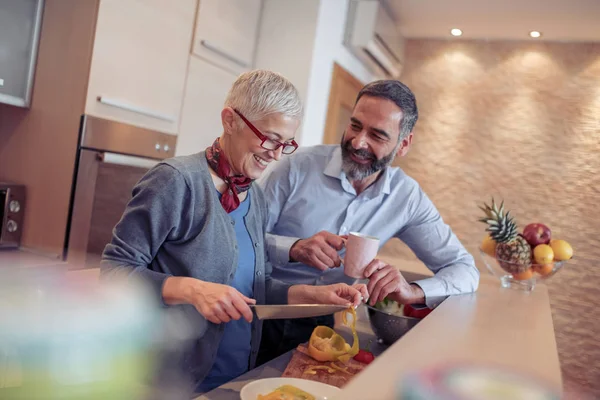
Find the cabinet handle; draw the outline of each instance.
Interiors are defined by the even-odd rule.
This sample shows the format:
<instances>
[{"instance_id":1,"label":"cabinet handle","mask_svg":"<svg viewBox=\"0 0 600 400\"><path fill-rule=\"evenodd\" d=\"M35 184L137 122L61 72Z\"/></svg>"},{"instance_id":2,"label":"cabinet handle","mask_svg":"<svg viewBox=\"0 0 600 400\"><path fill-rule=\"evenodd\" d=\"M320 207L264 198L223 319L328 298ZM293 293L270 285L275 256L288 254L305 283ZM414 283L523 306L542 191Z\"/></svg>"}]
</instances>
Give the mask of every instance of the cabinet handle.
<instances>
[{"instance_id":1,"label":"cabinet handle","mask_svg":"<svg viewBox=\"0 0 600 400\"><path fill-rule=\"evenodd\" d=\"M126 110L158 119L164 120L170 122L176 122L176 119L171 116L167 115L126 103L116 99L113 99L102 96L98 96L97 101L103 104Z\"/></svg>"},{"instance_id":2,"label":"cabinet handle","mask_svg":"<svg viewBox=\"0 0 600 400\"><path fill-rule=\"evenodd\" d=\"M136 156L128 156L119 154L102 152L104 153L99 153L98 161L105 162L103 163L125 166L129 166L140 167L149 169L157 165L159 161L154 160Z\"/></svg>"},{"instance_id":3,"label":"cabinet handle","mask_svg":"<svg viewBox=\"0 0 600 400\"><path fill-rule=\"evenodd\" d=\"M249 67L249 64L246 62L229 54L225 51L206 41L207 40L202 40L201 39L200 44L207 49L239 65L242 67L247 68Z\"/></svg>"}]
</instances>

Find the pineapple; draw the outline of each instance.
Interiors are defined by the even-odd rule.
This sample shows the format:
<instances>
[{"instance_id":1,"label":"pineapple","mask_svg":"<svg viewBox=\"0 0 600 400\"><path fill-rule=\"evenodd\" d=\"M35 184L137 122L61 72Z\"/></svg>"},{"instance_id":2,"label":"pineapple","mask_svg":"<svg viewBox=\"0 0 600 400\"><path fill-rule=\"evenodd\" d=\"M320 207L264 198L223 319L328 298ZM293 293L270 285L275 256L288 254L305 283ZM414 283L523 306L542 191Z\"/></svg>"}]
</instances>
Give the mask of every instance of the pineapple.
<instances>
[{"instance_id":1,"label":"pineapple","mask_svg":"<svg viewBox=\"0 0 600 400\"><path fill-rule=\"evenodd\" d=\"M516 222L510 216L508 211L504 214L504 206L503 201L498 208L493 198L491 207L484 203L484 207L480 207L485 213L485 217L478 221L488 224L488 226L486 230L497 244L496 251L496 258L503 269L510 273L520 273L526 270L531 266L532 254L531 248L525 238L518 234Z\"/></svg>"}]
</instances>

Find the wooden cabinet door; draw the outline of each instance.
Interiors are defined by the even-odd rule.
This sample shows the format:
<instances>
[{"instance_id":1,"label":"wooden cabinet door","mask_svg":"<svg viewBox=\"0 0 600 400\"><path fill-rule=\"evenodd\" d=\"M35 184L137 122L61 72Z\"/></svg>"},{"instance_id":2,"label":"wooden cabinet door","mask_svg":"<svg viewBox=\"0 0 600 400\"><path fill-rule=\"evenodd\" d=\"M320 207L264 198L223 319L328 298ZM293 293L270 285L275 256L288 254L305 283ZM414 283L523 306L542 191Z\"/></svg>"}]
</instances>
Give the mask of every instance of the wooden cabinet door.
<instances>
[{"instance_id":1,"label":"wooden cabinet door","mask_svg":"<svg viewBox=\"0 0 600 400\"><path fill-rule=\"evenodd\" d=\"M189 62L189 70L181 118L181 123L175 155L183 155L192 154L205 149L218 137L222 134L221 112L228 92L237 76L202 59L192 55Z\"/></svg>"},{"instance_id":2,"label":"wooden cabinet door","mask_svg":"<svg viewBox=\"0 0 600 400\"><path fill-rule=\"evenodd\" d=\"M195 54L213 63L236 73L240 73L252 68L253 64L262 4L262 0L200 0L196 24L193 48Z\"/></svg>"},{"instance_id":3,"label":"wooden cabinet door","mask_svg":"<svg viewBox=\"0 0 600 400\"><path fill-rule=\"evenodd\" d=\"M194 23L197 0L101 0L99 7L96 34L92 58L86 106L86 113L95 116L172 134L177 134Z\"/></svg>"},{"instance_id":4,"label":"wooden cabinet door","mask_svg":"<svg viewBox=\"0 0 600 400\"><path fill-rule=\"evenodd\" d=\"M327 116L323 144L339 144L341 140L342 135L349 123L357 96L364 84L335 62L334 66L330 92Z\"/></svg>"}]
</instances>

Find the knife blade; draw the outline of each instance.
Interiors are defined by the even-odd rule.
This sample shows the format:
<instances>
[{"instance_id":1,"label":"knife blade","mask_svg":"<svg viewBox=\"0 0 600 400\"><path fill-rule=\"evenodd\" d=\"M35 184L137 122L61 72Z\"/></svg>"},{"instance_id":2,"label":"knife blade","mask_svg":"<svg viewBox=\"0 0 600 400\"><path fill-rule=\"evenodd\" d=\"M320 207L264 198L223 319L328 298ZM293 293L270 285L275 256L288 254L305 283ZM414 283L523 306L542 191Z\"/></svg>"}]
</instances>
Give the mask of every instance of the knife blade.
<instances>
[{"instance_id":1,"label":"knife blade","mask_svg":"<svg viewBox=\"0 0 600 400\"><path fill-rule=\"evenodd\" d=\"M295 305L250 305L250 308L253 309L257 317L262 320L267 319L290 319L312 317L327 315L348 309L348 306L338 305L306 304L299 304Z\"/></svg>"}]
</instances>

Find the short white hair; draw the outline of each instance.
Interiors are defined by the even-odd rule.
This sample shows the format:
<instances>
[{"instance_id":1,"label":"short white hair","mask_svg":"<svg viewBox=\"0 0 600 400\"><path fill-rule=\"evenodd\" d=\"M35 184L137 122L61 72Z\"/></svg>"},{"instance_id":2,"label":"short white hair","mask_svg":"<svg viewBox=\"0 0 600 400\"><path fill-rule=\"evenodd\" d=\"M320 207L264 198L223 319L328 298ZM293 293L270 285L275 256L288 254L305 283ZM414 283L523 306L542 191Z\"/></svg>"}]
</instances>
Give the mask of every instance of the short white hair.
<instances>
[{"instance_id":1,"label":"short white hair","mask_svg":"<svg viewBox=\"0 0 600 400\"><path fill-rule=\"evenodd\" d=\"M298 91L292 83L280 74L267 70L253 70L240 75L233 84L227 96L224 106L237 110L249 120L259 120L271 114L278 113L298 120L302 120L303 110L302 103Z\"/></svg>"}]
</instances>

